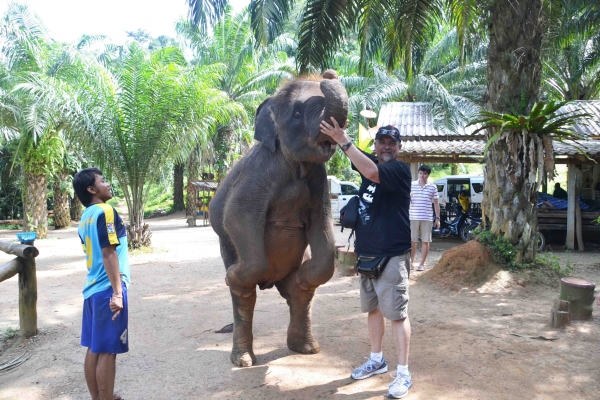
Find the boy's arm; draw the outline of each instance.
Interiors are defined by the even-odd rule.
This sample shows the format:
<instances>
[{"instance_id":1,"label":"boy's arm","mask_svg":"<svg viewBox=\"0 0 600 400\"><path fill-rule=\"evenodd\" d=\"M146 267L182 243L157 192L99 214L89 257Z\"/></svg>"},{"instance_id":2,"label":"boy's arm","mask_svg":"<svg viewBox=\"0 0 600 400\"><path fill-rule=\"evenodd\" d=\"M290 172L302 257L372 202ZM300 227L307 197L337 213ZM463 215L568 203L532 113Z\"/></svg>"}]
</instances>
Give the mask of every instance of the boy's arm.
<instances>
[{"instance_id":1,"label":"boy's arm","mask_svg":"<svg viewBox=\"0 0 600 400\"><path fill-rule=\"evenodd\" d=\"M119 261L116 250L116 245L111 245L102 248L102 256L105 269L113 290L113 295L110 300L110 307L111 311L115 312L112 319L115 320L123 306L123 302L122 295L123 297L119 266Z\"/></svg>"}]
</instances>

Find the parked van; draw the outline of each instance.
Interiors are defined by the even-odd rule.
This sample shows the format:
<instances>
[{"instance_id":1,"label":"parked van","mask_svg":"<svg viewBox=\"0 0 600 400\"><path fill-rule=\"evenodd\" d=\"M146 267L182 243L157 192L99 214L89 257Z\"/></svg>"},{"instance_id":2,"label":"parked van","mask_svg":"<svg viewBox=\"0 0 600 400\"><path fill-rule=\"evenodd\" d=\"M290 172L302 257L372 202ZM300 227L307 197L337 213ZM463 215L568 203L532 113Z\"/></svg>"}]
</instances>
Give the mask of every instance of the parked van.
<instances>
[{"instance_id":1,"label":"parked van","mask_svg":"<svg viewBox=\"0 0 600 400\"><path fill-rule=\"evenodd\" d=\"M445 206L449 203L456 202L460 192L465 189L469 196L469 202L472 204L481 204L483 196L484 175L452 175L436 180L434 183L437 187L440 205Z\"/></svg>"},{"instance_id":2,"label":"parked van","mask_svg":"<svg viewBox=\"0 0 600 400\"><path fill-rule=\"evenodd\" d=\"M340 180L334 176L328 176L329 189L331 205L332 215L334 219L340 219L340 211L352 197L358 195L359 190L359 186L353 182Z\"/></svg>"}]
</instances>

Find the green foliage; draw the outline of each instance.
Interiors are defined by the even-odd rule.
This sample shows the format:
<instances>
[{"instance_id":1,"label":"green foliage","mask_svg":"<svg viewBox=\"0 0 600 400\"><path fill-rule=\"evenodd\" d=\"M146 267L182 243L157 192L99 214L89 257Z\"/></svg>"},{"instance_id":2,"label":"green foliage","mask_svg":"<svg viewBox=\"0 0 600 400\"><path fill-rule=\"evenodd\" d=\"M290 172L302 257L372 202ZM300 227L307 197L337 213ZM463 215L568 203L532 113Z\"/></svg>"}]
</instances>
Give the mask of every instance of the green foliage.
<instances>
[{"instance_id":1,"label":"green foliage","mask_svg":"<svg viewBox=\"0 0 600 400\"><path fill-rule=\"evenodd\" d=\"M116 207L118 204L120 200L118 197L114 196L113 198L109 199L106 203L113 207Z\"/></svg>"},{"instance_id":2,"label":"green foliage","mask_svg":"<svg viewBox=\"0 0 600 400\"><path fill-rule=\"evenodd\" d=\"M0 230L17 230L21 231L21 225L15 224L0 224Z\"/></svg>"},{"instance_id":3,"label":"green foliage","mask_svg":"<svg viewBox=\"0 0 600 400\"><path fill-rule=\"evenodd\" d=\"M544 255L537 254L535 260L533 264L541 267L545 267L550 269L556 273L561 277L568 276L574 271L574 267L569 260L563 268L561 265L561 260L556 256L550 253L547 253Z\"/></svg>"},{"instance_id":4,"label":"green foliage","mask_svg":"<svg viewBox=\"0 0 600 400\"><path fill-rule=\"evenodd\" d=\"M17 328L7 327L4 332L0 335L3 340L7 340L15 338L19 335L19 331L20 329L18 326Z\"/></svg>"},{"instance_id":5,"label":"green foliage","mask_svg":"<svg viewBox=\"0 0 600 400\"><path fill-rule=\"evenodd\" d=\"M150 186L148 190L148 197L145 203L144 212L144 216L147 217L151 216L155 211L160 210L164 210L168 214L173 213L173 195L169 187L164 186L155 184Z\"/></svg>"},{"instance_id":6,"label":"green foliage","mask_svg":"<svg viewBox=\"0 0 600 400\"><path fill-rule=\"evenodd\" d=\"M478 241L492 251L493 260L504 268L513 272L519 270L541 268L543 269L547 268L560 276L566 276L572 273L573 269L572 265L568 260L565 266L561 266L560 260L557 256L547 253L545 255L537 254L533 262L518 263L513 260L517 252L516 247L509 242L506 238L493 235L490 231L477 228L474 232Z\"/></svg>"},{"instance_id":7,"label":"green foliage","mask_svg":"<svg viewBox=\"0 0 600 400\"><path fill-rule=\"evenodd\" d=\"M577 139L584 140L588 138L570 129L580 118L591 117L588 113L570 112L559 113L558 110L569 102L559 102L551 101L546 103L542 102L535 103L530 114L517 116L506 114L484 111L480 111L480 118L469 123L469 126L473 125L482 124L482 126L472 132L473 135L482 130L493 128L497 128L497 130L487 142L484 149L484 157L489 146L499 138L504 131L513 131L519 133L525 131L541 135L552 135L553 139L561 141L568 139Z\"/></svg>"},{"instance_id":8,"label":"green foliage","mask_svg":"<svg viewBox=\"0 0 600 400\"><path fill-rule=\"evenodd\" d=\"M480 230L479 232L475 232L480 243L489 248L492 252L493 260L504 268L510 270L516 270L521 268L524 266L513 261L513 260L518 251L515 246L511 244L509 240L503 237L494 235L488 230Z\"/></svg>"}]
</instances>

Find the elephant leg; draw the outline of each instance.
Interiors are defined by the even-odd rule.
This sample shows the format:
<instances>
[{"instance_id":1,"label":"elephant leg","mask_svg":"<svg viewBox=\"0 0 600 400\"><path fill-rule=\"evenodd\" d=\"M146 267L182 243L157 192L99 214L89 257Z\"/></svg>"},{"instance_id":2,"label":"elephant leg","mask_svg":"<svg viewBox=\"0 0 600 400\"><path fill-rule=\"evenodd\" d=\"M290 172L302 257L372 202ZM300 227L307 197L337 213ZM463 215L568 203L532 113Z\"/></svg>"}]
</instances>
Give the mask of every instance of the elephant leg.
<instances>
[{"instance_id":1,"label":"elephant leg","mask_svg":"<svg viewBox=\"0 0 600 400\"><path fill-rule=\"evenodd\" d=\"M244 367L251 366L256 363L256 358L253 352L253 337L252 328L253 314L256 301L256 289L250 296L244 297L239 296L231 292L233 307L234 320L233 335L233 345L230 359L232 363L237 366Z\"/></svg>"},{"instance_id":2,"label":"elephant leg","mask_svg":"<svg viewBox=\"0 0 600 400\"><path fill-rule=\"evenodd\" d=\"M290 309L290 321L287 333L287 344L289 349L304 354L315 354L319 352L320 348L318 342L313 338L311 324L311 306L315 291L314 289L304 290L296 283L297 277L297 270L294 270L281 281L277 282L276 286L283 298L285 298Z\"/></svg>"}]
</instances>

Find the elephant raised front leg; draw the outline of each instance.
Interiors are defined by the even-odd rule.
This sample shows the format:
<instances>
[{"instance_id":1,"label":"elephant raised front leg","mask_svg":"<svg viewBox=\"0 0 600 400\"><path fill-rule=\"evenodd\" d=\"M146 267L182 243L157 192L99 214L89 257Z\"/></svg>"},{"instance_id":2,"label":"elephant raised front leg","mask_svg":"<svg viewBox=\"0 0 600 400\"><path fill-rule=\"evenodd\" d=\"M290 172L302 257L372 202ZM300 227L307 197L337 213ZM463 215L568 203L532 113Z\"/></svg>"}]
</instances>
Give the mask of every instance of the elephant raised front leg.
<instances>
[{"instance_id":1,"label":"elephant raised front leg","mask_svg":"<svg viewBox=\"0 0 600 400\"><path fill-rule=\"evenodd\" d=\"M287 303L290 308L290 320L287 333L287 344L289 349L304 354L315 354L319 352L320 348L318 342L312 337L311 318L311 309L312 301L315 291L302 289L296 284L297 276L297 269L287 276L281 281L277 282L276 286L282 296L286 299Z\"/></svg>"}]
</instances>

